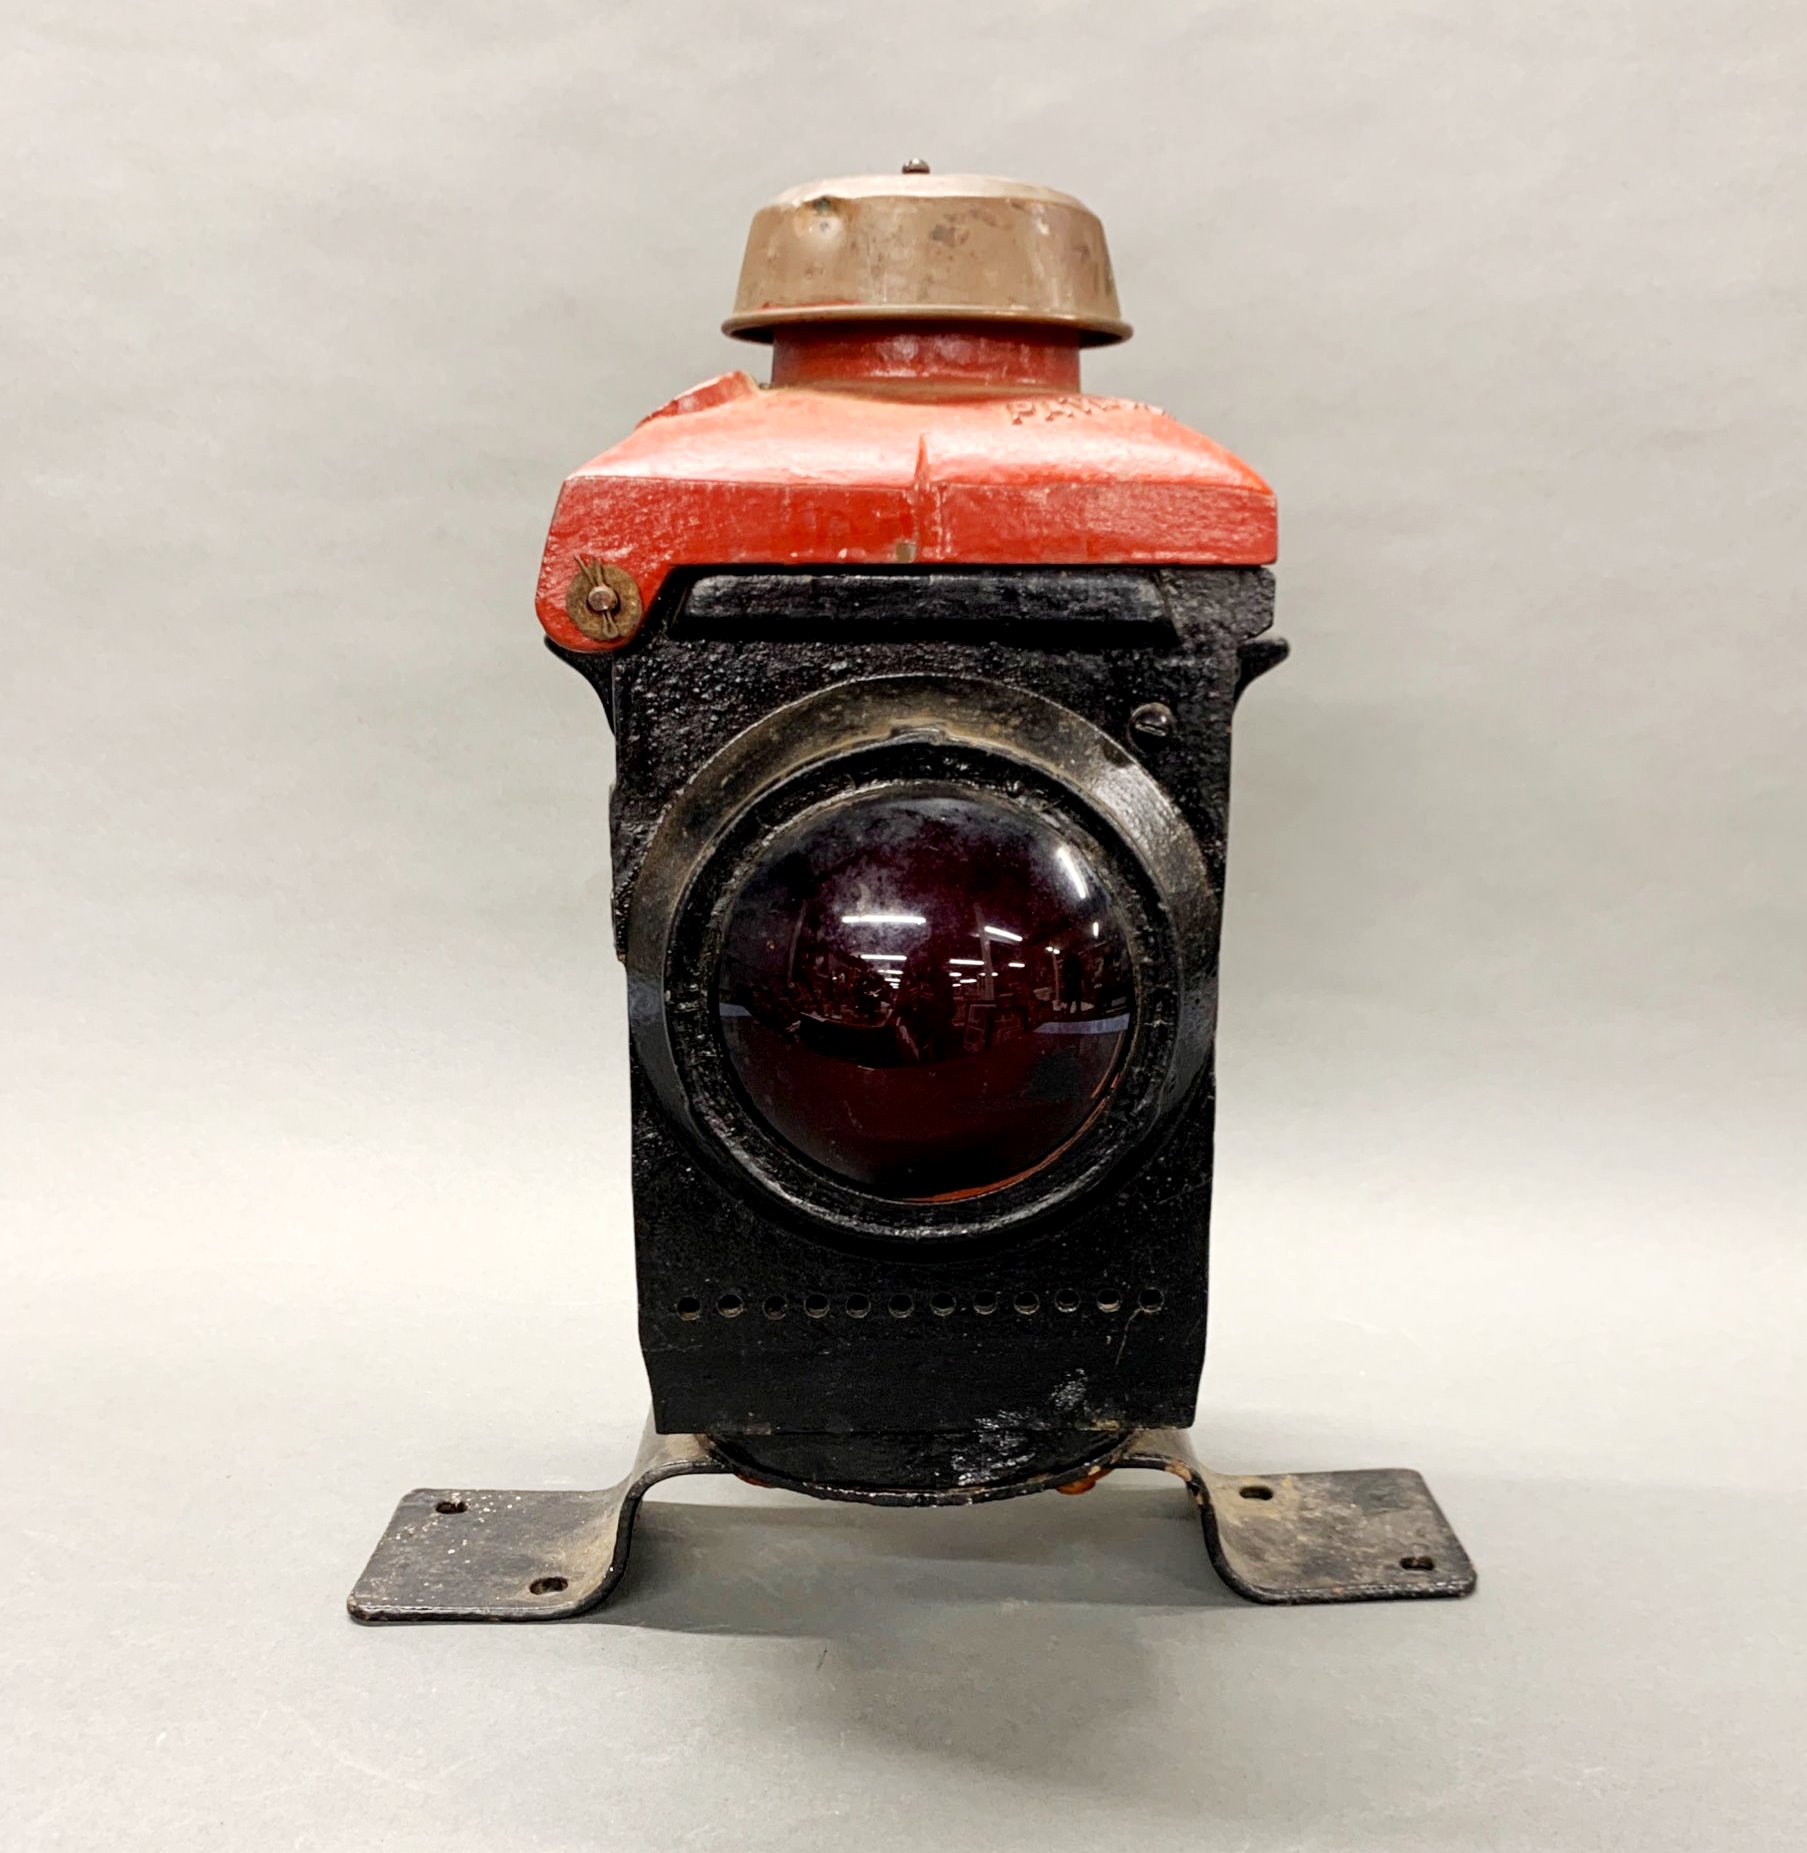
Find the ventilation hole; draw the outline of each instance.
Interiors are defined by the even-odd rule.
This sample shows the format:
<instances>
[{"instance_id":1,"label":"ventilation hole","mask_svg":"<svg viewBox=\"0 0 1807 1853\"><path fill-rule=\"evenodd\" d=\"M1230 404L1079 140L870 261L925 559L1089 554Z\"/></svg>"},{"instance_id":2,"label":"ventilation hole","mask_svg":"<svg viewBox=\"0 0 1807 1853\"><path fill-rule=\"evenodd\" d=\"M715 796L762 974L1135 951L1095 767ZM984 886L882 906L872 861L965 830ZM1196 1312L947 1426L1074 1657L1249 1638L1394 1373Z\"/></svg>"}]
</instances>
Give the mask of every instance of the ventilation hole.
<instances>
[{"instance_id":1,"label":"ventilation hole","mask_svg":"<svg viewBox=\"0 0 1807 1853\"><path fill-rule=\"evenodd\" d=\"M1159 1312L1164 1305L1164 1295L1161 1290L1154 1288L1144 1288L1138 1296L1138 1305L1141 1311L1148 1313Z\"/></svg>"},{"instance_id":2,"label":"ventilation hole","mask_svg":"<svg viewBox=\"0 0 1807 1853\"><path fill-rule=\"evenodd\" d=\"M1435 1570L1435 1563L1431 1557L1422 1555L1410 1555L1400 1558L1400 1568L1423 1573Z\"/></svg>"},{"instance_id":3,"label":"ventilation hole","mask_svg":"<svg viewBox=\"0 0 1807 1853\"><path fill-rule=\"evenodd\" d=\"M1241 1498L1252 1500L1271 1500L1274 1496L1273 1489L1267 1485L1256 1483L1242 1485L1239 1490Z\"/></svg>"},{"instance_id":4,"label":"ventilation hole","mask_svg":"<svg viewBox=\"0 0 1807 1853\"><path fill-rule=\"evenodd\" d=\"M717 1303L717 1310L722 1317L731 1319L739 1316L744 1309L744 1302L737 1293L728 1292L721 1295Z\"/></svg>"},{"instance_id":5,"label":"ventilation hole","mask_svg":"<svg viewBox=\"0 0 1807 1853\"><path fill-rule=\"evenodd\" d=\"M770 1320L780 1320L786 1315L787 1303L783 1295L772 1295L765 1300L763 1309L766 1317Z\"/></svg>"},{"instance_id":6,"label":"ventilation hole","mask_svg":"<svg viewBox=\"0 0 1807 1853\"><path fill-rule=\"evenodd\" d=\"M1024 1291L1016 1294L1013 1303L1015 1309L1020 1315L1029 1316L1038 1312L1040 1305L1039 1297L1031 1292Z\"/></svg>"},{"instance_id":7,"label":"ventilation hole","mask_svg":"<svg viewBox=\"0 0 1807 1853\"><path fill-rule=\"evenodd\" d=\"M468 1504L462 1499L442 1499L435 1503L434 1511L441 1515L456 1515L466 1513Z\"/></svg>"},{"instance_id":8,"label":"ventilation hole","mask_svg":"<svg viewBox=\"0 0 1807 1853\"><path fill-rule=\"evenodd\" d=\"M554 1575L535 1579L529 1586L529 1593L536 1595L554 1594L562 1592L568 1588L568 1579Z\"/></svg>"},{"instance_id":9,"label":"ventilation hole","mask_svg":"<svg viewBox=\"0 0 1807 1853\"><path fill-rule=\"evenodd\" d=\"M1063 1289L1056 1295L1055 1304L1058 1310L1065 1313L1075 1312L1081 1303L1079 1293L1069 1289Z\"/></svg>"},{"instance_id":10,"label":"ventilation hole","mask_svg":"<svg viewBox=\"0 0 1807 1853\"><path fill-rule=\"evenodd\" d=\"M810 1318L822 1318L830 1311L830 1301L827 1295L820 1292L813 1292L806 1294L803 1303L803 1309Z\"/></svg>"},{"instance_id":11,"label":"ventilation hole","mask_svg":"<svg viewBox=\"0 0 1807 1853\"><path fill-rule=\"evenodd\" d=\"M697 1297L685 1296L677 1301L675 1310L680 1320L695 1321L700 1317L702 1309L701 1301Z\"/></svg>"},{"instance_id":12,"label":"ventilation hole","mask_svg":"<svg viewBox=\"0 0 1807 1853\"><path fill-rule=\"evenodd\" d=\"M949 1316L957 1310L957 1300L953 1293L944 1290L932 1293L928 1301L933 1314L944 1317Z\"/></svg>"},{"instance_id":13,"label":"ventilation hole","mask_svg":"<svg viewBox=\"0 0 1807 1853\"><path fill-rule=\"evenodd\" d=\"M914 1302L910 1294L900 1293L891 1297L888 1303L888 1310L891 1316L897 1319L904 1319L910 1317L914 1309Z\"/></svg>"},{"instance_id":14,"label":"ventilation hole","mask_svg":"<svg viewBox=\"0 0 1807 1853\"><path fill-rule=\"evenodd\" d=\"M847 1296L846 1309L849 1316L858 1319L866 1318L871 1309L871 1301L866 1295L857 1293Z\"/></svg>"},{"instance_id":15,"label":"ventilation hole","mask_svg":"<svg viewBox=\"0 0 1807 1853\"><path fill-rule=\"evenodd\" d=\"M1000 1297L996 1292L982 1291L973 1295L972 1306L975 1313L988 1316L997 1312L1000 1302Z\"/></svg>"},{"instance_id":16,"label":"ventilation hole","mask_svg":"<svg viewBox=\"0 0 1807 1853\"><path fill-rule=\"evenodd\" d=\"M1097 1304L1100 1311L1108 1314L1117 1312L1122 1306L1122 1296L1117 1290L1108 1288L1100 1290L1097 1296Z\"/></svg>"}]
</instances>

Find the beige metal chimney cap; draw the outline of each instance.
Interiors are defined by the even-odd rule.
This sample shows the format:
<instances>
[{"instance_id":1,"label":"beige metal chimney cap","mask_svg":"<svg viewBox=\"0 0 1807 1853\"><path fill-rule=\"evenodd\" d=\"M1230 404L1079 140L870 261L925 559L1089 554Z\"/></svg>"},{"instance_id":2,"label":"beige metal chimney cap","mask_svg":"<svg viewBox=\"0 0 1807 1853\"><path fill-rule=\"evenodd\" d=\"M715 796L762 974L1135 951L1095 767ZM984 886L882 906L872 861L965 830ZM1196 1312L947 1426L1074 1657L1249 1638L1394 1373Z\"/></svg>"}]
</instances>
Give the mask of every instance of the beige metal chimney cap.
<instances>
[{"instance_id":1,"label":"beige metal chimney cap","mask_svg":"<svg viewBox=\"0 0 1807 1853\"><path fill-rule=\"evenodd\" d=\"M1069 194L1015 180L990 176L930 174L914 161L902 174L825 179L789 190L760 209L753 217L732 315L723 323L723 332L743 339L768 341L777 327L808 323L951 320L1072 329L1087 345L1121 341L1132 332L1121 316L1103 228L1097 216Z\"/></svg>"}]
</instances>

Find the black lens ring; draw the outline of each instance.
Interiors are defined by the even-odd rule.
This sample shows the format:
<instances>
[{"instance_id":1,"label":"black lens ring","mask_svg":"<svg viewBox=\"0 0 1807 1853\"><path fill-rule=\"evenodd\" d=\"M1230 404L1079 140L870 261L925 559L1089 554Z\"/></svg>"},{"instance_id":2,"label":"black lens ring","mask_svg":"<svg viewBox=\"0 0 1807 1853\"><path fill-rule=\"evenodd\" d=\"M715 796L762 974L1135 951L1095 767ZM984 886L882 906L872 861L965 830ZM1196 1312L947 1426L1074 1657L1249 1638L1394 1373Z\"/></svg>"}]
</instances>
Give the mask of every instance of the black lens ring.
<instances>
[{"instance_id":1,"label":"black lens ring","mask_svg":"<svg viewBox=\"0 0 1807 1853\"><path fill-rule=\"evenodd\" d=\"M772 1207L803 1232L856 1245L982 1244L1060 1212L1150 1144L1208 1056L1214 1003L1215 899L1193 838L1149 776L1084 719L1024 691L980 683L891 678L839 688L771 716L721 751L689 786L655 836L634 895L629 922L630 1019L637 1053L662 1102L725 1177L755 1183ZM1124 921L1137 991L1135 1027L1107 1104L1060 1153L1026 1179L952 1202L901 1201L866 1191L817 1168L769 1128L732 1077L716 1021L714 979L730 899L773 837L821 807L903 785L1019 802L1074 838L1098 868ZM1044 751L1025 752L1026 733L1046 739ZM893 724L871 724L888 706ZM840 707L843 727L824 725ZM1025 730L1025 708L1041 726Z\"/></svg>"}]
</instances>

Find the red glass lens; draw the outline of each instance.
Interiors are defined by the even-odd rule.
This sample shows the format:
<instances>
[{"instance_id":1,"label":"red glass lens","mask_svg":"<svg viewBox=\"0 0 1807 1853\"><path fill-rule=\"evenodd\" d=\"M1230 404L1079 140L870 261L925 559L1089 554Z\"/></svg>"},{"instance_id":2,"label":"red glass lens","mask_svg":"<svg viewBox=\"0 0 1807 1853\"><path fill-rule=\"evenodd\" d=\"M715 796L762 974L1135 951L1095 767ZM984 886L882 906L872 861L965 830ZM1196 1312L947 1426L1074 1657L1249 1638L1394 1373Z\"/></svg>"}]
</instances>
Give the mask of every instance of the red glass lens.
<instances>
[{"instance_id":1,"label":"red glass lens","mask_svg":"<svg viewBox=\"0 0 1807 1853\"><path fill-rule=\"evenodd\" d=\"M1086 850L1039 814L1008 800L936 789L905 789L839 801L781 832L731 899L715 999L729 1064L752 1106L784 1141L827 1172L878 1194L911 1201L967 1197L1015 1181L1049 1162L1094 1118L1116 1077L1131 1034L1134 994L1125 926Z\"/></svg>"}]
</instances>

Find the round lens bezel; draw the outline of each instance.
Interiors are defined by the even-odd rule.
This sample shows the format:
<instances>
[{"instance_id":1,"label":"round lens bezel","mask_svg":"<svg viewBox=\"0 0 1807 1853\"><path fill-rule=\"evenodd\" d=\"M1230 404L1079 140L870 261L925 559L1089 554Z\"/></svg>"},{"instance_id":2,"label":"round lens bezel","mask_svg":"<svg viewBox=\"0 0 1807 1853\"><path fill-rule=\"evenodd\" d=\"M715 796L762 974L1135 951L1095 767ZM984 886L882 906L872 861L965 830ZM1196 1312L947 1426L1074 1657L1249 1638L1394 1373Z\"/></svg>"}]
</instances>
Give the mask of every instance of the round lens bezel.
<instances>
[{"instance_id":1,"label":"round lens bezel","mask_svg":"<svg viewBox=\"0 0 1807 1853\"><path fill-rule=\"evenodd\" d=\"M1144 1149L1205 1064L1214 1022L1216 899L1193 835L1144 769L1082 717L1023 691L961 680L895 677L837 687L773 715L721 750L674 804L649 848L629 910L630 1021L637 1053L660 1098L728 1182L748 1186L802 1232L859 1246L984 1242L1059 1213ZM946 1200L898 1199L868 1191L815 1165L771 1127L737 1081L719 1031L714 984L733 899L776 837L827 806L886 792L931 789L1020 805L1075 841L1098 872L1123 922L1136 992L1131 1039L1100 1108L1051 1156L1027 1174L976 1194Z\"/></svg>"}]
</instances>

